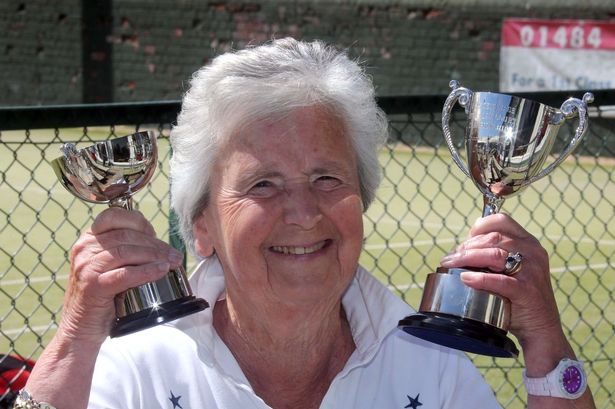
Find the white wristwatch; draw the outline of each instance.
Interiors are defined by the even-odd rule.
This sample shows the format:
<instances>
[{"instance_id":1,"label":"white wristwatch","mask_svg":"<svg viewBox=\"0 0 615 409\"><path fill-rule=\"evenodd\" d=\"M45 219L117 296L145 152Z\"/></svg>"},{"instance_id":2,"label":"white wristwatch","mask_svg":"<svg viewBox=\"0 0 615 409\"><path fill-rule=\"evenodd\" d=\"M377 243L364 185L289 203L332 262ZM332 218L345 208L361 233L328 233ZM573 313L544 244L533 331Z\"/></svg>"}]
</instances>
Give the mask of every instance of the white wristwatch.
<instances>
[{"instance_id":1,"label":"white wristwatch","mask_svg":"<svg viewBox=\"0 0 615 409\"><path fill-rule=\"evenodd\" d=\"M528 394L539 396L549 396L567 399L577 399L583 394L587 386L586 374L583 368L583 362L565 358L558 363L557 367L542 378L527 378L525 369L523 372L523 380L527 390Z\"/></svg>"}]
</instances>

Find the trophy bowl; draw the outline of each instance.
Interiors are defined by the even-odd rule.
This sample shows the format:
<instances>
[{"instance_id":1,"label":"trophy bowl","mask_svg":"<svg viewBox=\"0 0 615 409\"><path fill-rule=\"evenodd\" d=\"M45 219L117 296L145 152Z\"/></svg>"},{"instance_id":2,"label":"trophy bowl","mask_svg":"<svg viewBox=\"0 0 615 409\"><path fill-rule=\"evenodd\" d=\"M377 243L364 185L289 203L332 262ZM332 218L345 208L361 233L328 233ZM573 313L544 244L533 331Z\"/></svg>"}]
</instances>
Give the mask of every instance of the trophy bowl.
<instances>
[{"instance_id":1,"label":"trophy bowl","mask_svg":"<svg viewBox=\"0 0 615 409\"><path fill-rule=\"evenodd\" d=\"M442 113L442 126L445 139L454 161L466 176L472 180L483 196L483 217L498 213L505 199L517 194L532 183L548 175L574 151L586 133L588 121L587 105L593 101L593 95L587 92L582 99L570 98L558 109L522 97L488 92L474 92L460 86L457 81L450 81L452 91L445 101ZM406 332L432 342L468 352L497 357L518 357L518 351L513 341L506 336L510 322L510 300L486 291L469 288L461 281L460 274L465 271L479 271L496 274L503 274L484 269L468 268L448 268L438 267L435 273L428 274L418 312L401 320L398 325ZM463 107L467 116L465 134L467 167L461 158L453 142L449 125L451 112L456 102ZM579 123L573 136L554 161L545 166L547 158L551 154L560 127L564 122L578 116Z\"/></svg>"},{"instance_id":2,"label":"trophy bowl","mask_svg":"<svg viewBox=\"0 0 615 409\"><path fill-rule=\"evenodd\" d=\"M156 167L157 157L156 137L152 131L142 131L130 135L96 143L83 149L78 149L72 144L64 144L61 148L63 155L50 163L62 185L77 198L92 203L100 203L132 210L132 195L146 185L151 178ZM121 336L176 319L202 310L208 307L207 301L194 297L183 268L178 268L169 271L163 278L128 290L115 296L116 319L110 332L111 337Z\"/></svg>"}]
</instances>

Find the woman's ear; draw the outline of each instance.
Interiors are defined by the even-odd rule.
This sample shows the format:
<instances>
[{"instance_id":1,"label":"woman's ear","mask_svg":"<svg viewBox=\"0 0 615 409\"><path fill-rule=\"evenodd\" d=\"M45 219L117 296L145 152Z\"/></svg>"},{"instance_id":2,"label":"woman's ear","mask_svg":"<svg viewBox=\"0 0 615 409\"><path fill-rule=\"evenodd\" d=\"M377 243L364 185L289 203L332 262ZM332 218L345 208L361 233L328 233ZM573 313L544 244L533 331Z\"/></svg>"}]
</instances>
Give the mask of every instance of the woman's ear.
<instances>
[{"instance_id":1,"label":"woman's ear","mask_svg":"<svg viewBox=\"0 0 615 409\"><path fill-rule=\"evenodd\" d=\"M211 237L210 232L207 226L205 215L202 212L193 225L193 233L195 248L197 254L203 257L209 257L215 254L215 249Z\"/></svg>"}]
</instances>

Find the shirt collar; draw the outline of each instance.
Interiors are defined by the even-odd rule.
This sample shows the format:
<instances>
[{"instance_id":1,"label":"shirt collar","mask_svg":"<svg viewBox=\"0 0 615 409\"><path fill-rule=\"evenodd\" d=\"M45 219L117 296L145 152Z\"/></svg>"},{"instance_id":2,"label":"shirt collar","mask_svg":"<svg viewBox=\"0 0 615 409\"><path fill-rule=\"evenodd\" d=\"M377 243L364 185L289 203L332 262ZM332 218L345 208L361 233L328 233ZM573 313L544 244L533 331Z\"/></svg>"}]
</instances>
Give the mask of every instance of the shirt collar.
<instances>
[{"instance_id":1,"label":"shirt collar","mask_svg":"<svg viewBox=\"0 0 615 409\"><path fill-rule=\"evenodd\" d=\"M342 298L342 304L349 322L357 350L359 361L364 361L371 358L377 351L378 347L385 338L396 329L399 320L413 311L403 300L392 293L365 269L359 266L354 277ZM195 295L203 298L210 303L210 307L198 313L175 322L175 326L192 335L199 344L205 348L203 359L207 363L227 366L228 350L222 347L223 343L216 333L213 324L213 310L217 301L225 297L225 282L222 267L216 257L211 257L202 261L197 267L189 280ZM241 372L236 364L231 368L225 368L239 376Z\"/></svg>"},{"instance_id":2,"label":"shirt collar","mask_svg":"<svg viewBox=\"0 0 615 409\"><path fill-rule=\"evenodd\" d=\"M342 304L348 318L358 352L364 355L379 346L386 337L397 328L398 321L412 312L411 308L402 300L391 292L365 269L359 265L354 278L342 299Z\"/></svg>"}]
</instances>

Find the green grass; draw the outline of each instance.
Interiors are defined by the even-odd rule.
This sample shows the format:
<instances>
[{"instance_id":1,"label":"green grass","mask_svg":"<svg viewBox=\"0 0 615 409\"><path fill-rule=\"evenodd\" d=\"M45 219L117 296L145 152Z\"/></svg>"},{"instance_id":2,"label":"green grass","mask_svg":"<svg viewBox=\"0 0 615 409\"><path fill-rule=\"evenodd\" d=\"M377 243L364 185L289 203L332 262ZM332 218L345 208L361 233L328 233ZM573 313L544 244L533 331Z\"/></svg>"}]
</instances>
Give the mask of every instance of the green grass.
<instances>
[{"instance_id":1,"label":"green grass","mask_svg":"<svg viewBox=\"0 0 615 409\"><path fill-rule=\"evenodd\" d=\"M615 355L614 329L615 321L613 265L609 261L615 249L615 184L612 160L568 160L549 177L532 185L518 196L508 199L502 208L541 240L551 256L552 278L564 326L579 356L589 364L589 381L600 409L612 405L610 394L615 381L612 360ZM67 261L68 250L79 234L105 205L89 206L75 199L58 184L47 162L58 155L60 142L54 131L33 131L29 138L38 144L23 145L25 134L18 132L1 133L0 150L0 322L0 352L14 352L36 358L55 331L54 323L58 321L69 268ZM381 155L385 176L376 201L365 215L365 249L360 262L416 309L419 304L425 277L438 266L440 258L463 240L470 226L480 215L482 203L478 190L455 166L446 150L396 148ZM504 407L522 408L525 394L521 386L521 361L480 357L472 357L496 392ZM163 138L159 143L161 162L151 186L136 195L135 202L153 224L161 237L168 237L167 141ZM66 141L81 138L82 129L61 130L59 137ZM87 130L90 137L107 137L107 128ZM132 128L116 128L117 136L131 132Z\"/></svg>"}]
</instances>

